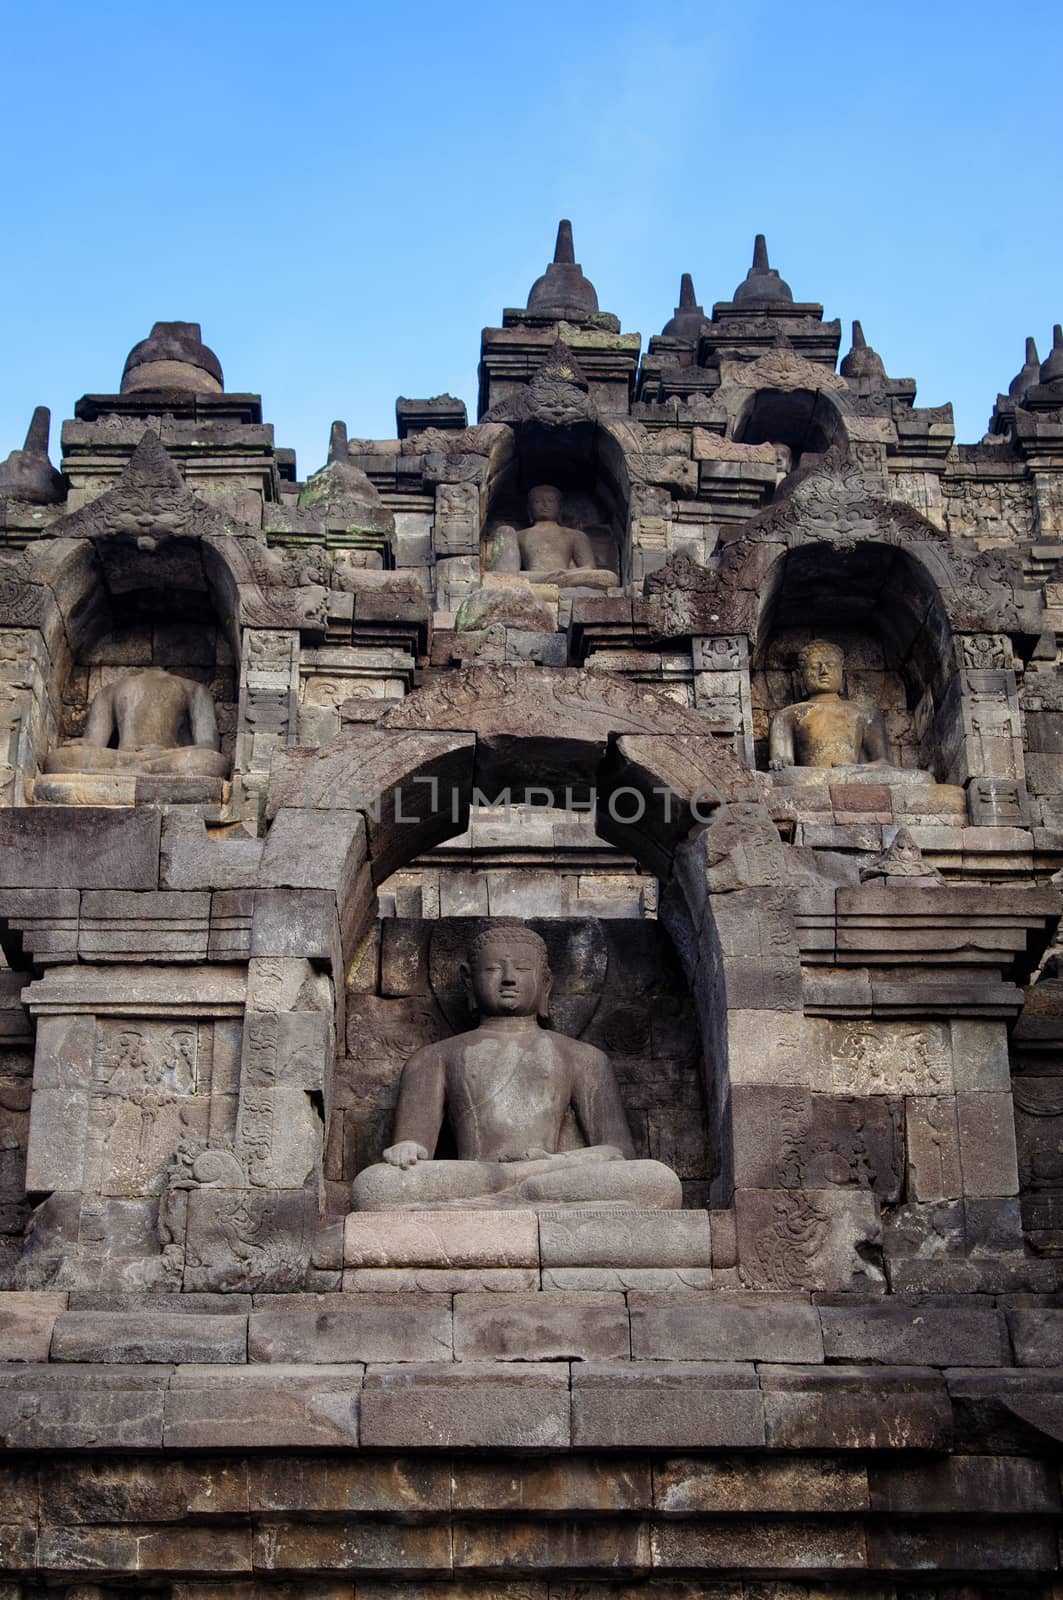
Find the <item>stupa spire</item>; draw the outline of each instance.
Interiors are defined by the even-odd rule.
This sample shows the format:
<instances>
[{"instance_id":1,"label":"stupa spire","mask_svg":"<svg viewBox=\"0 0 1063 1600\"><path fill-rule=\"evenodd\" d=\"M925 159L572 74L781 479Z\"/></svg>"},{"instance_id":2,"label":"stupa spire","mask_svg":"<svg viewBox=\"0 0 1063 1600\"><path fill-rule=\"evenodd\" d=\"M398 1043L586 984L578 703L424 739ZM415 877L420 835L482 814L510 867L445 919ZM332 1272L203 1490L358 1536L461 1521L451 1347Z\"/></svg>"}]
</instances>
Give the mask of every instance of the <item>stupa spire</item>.
<instances>
[{"instance_id":1,"label":"stupa spire","mask_svg":"<svg viewBox=\"0 0 1063 1600\"><path fill-rule=\"evenodd\" d=\"M574 245L571 220L563 219L559 222L553 259L555 265L575 265Z\"/></svg>"},{"instance_id":2,"label":"stupa spire","mask_svg":"<svg viewBox=\"0 0 1063 1600\"><path fill-rule=\"evenodd\" d=\"M708 321L703 308L697 303L693 279L691 273L682 273L679 300L672 317L662 330L662 336L677 339L692 344L696 344L702 328Z\"/></svg>"},{"instance_id":3,"label":"stupa spire","mask_svg":"<svg viewBox=\"0 0 1063 1600\"><path fill-rule=\"evenodd\" d=\"M528 297L527 311L557 320L583 321L599 312L599 306L596 291L575 260L571 221L563 218L559 223L553 260L544 273L533 285Z\"/></svg>"},{"instance_id":4,"label":"stupa spire","mask_svg":"<svg viewBox=\"0 0 1063 1600\"><path fill-rule=\"evenodd\" d=\"M770 267L765 235L757 234L755 239L752 265L743 283L738 286L733 297L733 303L752 305L769 305L775 303L793 303L793 295L789 285L782 280L777 270Z\"/></svg>"},{"instance_id":5,"label":"stupa spire","mask_svg":"<svg viewBox=\"0 0 1063 1600\"><path fill-rule=\"evenodd\" d=\"M1039 377L1042 384L1057 383L1063 381L1063 325L1055 324L1053 331L1053 346L1048 356L1040 369Z\"/></svg>"},{"instance_id":6,"label":"stupa spire","mask_svg":"<svg viewBox=\"0 0 1063 1600\"><path fill-rule=\"evenodd\" d=\"M886 378L884 363L878 353L867 344L860 321L854 319L852 323L852 348L840 363L839 371L842 376L851 380L863 378Z\"/></svg>"},{"instance_id":7,"label":"stupa spire","mask_svg":"<svg viewBox=\"0 0 1063 1600\"><path fill-rule=\"evenodd\" d=\"M1034 337L1028 336L1025 341L1025 359L1023 367L1011 382L1008 389L1009 397L1021 403L1030 388L1039 382L1041 365Z\"/></svg>"},{"instance_id":8,"label":"stupa spire","mask_svg":"<svg viewBox=\"0 0 1063 1600\"><path fill-rule=\"evenodd\" d=\"M57 504L63 500L65 491L62 475L52 466L49 457L50 413L49 407L39 406L34 410L22 450L13 450L6 459L0 462L0 499L11 499L39 505Z\"/></svg>"}]
</instances>

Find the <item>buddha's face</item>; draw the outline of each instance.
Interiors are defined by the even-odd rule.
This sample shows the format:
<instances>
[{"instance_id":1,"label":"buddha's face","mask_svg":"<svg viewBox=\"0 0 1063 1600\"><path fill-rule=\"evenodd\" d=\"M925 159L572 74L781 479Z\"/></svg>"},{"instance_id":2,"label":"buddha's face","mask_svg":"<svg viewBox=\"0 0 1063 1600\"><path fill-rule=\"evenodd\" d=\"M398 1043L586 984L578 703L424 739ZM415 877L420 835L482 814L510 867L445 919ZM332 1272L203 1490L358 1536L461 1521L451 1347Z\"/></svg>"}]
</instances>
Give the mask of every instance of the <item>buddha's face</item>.
<instances>
[{"instance_id":1,"label":"buddha's face","mask_svg":"<svg viewBox=\"0 0 1063 1600\"><path fill-rule=\"evenodd\" d=\"M482 1016L502 1017L506 1016L525 1017L534 1016L545 1010L550 981L549 969L541 952L530 941L512 940L500 935L483 943L477 948L469 970L470 986L477 1008Z\"/></svg>"},{"instance_id":2,"label":"buddha's face","mask_svg":"<svg viewBox=\"0 0 1063 1600\"><path fill-rule=\"evenodd\" d=\"M559 522L562 504L561 492L551 485L541 485L530 490L527 503L529 515L533 522Z\"/></svg>"},{"instance_id":3,"label":"buddha's face","mask_svg":"<svg viewBox=\"0 0 1063 1600\"><path fill-rule=\"evenodd\" d=\"M801 652L799 659L802 689L806 695L840 694L842 690L844 666L844 654L834 645L821 641L814 641Z\"/></svg>"}]
</instances>

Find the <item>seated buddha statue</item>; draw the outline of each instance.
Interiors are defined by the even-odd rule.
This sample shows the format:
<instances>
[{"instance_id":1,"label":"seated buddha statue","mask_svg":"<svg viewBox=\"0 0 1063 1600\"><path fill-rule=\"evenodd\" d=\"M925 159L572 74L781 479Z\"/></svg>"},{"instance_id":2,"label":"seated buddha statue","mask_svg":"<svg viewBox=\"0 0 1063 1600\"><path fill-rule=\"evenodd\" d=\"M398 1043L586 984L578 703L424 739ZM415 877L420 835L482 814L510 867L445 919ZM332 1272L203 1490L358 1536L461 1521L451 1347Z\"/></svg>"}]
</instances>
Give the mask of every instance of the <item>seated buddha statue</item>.
<instances>
[{"instance_id":1,"label":"seated buddha statue","mask_svg":"<svg viewBox=\"0 0 1063 1600\"><path fill-rule=\"evenodd\" d=\"M605 589L617 587L620 581L617 572L599 567L592 543L583 529L564 526L560 521L562 493L552 485L538 485L529 492L527 504L531 524L518 532L507 526L497 528L488 570L523 574L528 582L566 587L578 586Z\"/></svg>"},{"instance_id":2,"label":"seated buddha statue","mask_svg":"<svg viewBox=\"0 0 1063 1600\"><path fill-rule=\"evenodd\" d=\"M475 1029L424 1047L409 1058L402 1073L393 1142L379 1163L366 1168L353 1180L352 1199L355 1210L545 1207L564 1204L671 1209L683 1204L678 1175L659 1161L636 1159L614 1072L607 1056L597 1049L542 1026L552 981L543 939L522 924L497 923L475 939L461 974L480 1017ZM587 1143L585 1148L560 1150L562 1127L571 1109ZM438 1160L433 1155L445 1117L452 1131L458 1158Z\"/></svg>"},{"instance_id":3,"label":"seated buddha statue","mask_svg":"<svg viewBox=\"0 0 1063 1600\"><path fill-rule=\"evenodd\" d=\"M770 725L769 764L772 771L794 766L829 767L866 763L889 764L889 749L883 719L878 709L843 698L844 653L839 647L821 640L812 640L798 654L799 678L805 699L776 713Z\"/></svg>"},{"instance_id":4,"label":"seated buddha statue","mask_svg":"<svg viewBox=\"0 0 1063 1600\"><path fill-rule=\"evenodd\" d=\"M148 776L226 777L231 763L221 752L213 699L204 685L155 667L130 672L99 690L91 703L83 737L67 741L48 755L43 768L47 775L120 773Z\"/></svg>"}]
</instances>

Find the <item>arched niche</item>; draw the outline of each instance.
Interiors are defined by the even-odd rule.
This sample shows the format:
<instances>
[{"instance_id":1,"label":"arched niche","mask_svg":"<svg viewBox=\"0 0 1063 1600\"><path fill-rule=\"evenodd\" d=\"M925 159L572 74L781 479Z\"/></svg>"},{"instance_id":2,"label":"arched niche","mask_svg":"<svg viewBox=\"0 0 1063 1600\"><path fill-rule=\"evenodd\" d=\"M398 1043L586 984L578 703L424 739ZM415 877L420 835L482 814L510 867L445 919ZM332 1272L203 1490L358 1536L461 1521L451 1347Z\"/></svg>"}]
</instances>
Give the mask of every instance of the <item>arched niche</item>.
<instances>
[{"instance_id":1,"label":"arched niche","mask_svg":"<svg viewBox=\"0 0 1063 1600\"><path fill-rule=\"evenodd\" d=\"M704 732L704 721L657 693L577 669L481 668L460 671L415 692L371 730L345 736L326 749L283 752L272 767L267 809L272 818L263 858L263 883L277 882L274 861L289 864L285 884L322 887L329 859L334 862L337 959L353 988L347 1030L354 1054L363 1035L381 1039L343 1092L368 1099L363 1136L375 1150L393 1098L402 1061L442 1023L423 949L407 949L401 982L381 975L375 888L427 850L465 831L474 795L523 797L530 787L551 792L555 804L592 801L598 836L627 850L664 884L668 908L661 918L697 1016L699 1092L705 1107L705 1170L699 1203L711 1178L714 1197L727 1205L732 1178L730 1086L728 1076L728 988L742 983L741 945L722 943L715 928L714 892L718 883L732 921L746 895L789 883L785 850L747 771L728 748ZM388 1030L384 990L407 986L411 1024ZM619 966L607 1013L622 1012L636 990ZM331 1128L326 1173L343 1172L348 1158L364 1166L371 1156L344 1158ZM292 870L293 843L304 841L305 880ZM704 842L720 818L725 820L723 844ZM306 849L307 840L329 840L329 852ZM763 913L758 901L748 912L754 926ZM623 1018L613 1017L611 1033L618 1037Z\"/></svg>"},{"instance_id":2,"label":"arched niche","mask_svg":"<svg viewBox=\"0 0 1063 1600\"><path fill-rule=\"evenodd\" d=\"M49 695L54 721L54 743L80 736L91 700L100 688L127 673L154 666L207 685L214 701L224 753L232 755L239 688L239 605L237 578L215 544L194 536L146 537L117 533L106 538L69 541L72 547L51 578L52 592L61 598L62 628L58 649L53 649Z\"/></svg>"},{"instance_id":3,"label":"arched niche","mask_svg":"<svg viewBox=\"0 0 1063 1600\"><path fill-rule=\"evenodd\" d=\"M823 455L833 446L847 444L847 435L842 417L832 395L821 389L791 388L759 389L747 398L735 421L732 436L737 442L753 445L767 443L788 448L791 459L790 471L794 470L805 455Z\"/></svg>"},{"instance_id":4,"label":"arched niche","mask_svg":"<svg viewBox=\"0 0 1063 1600\"><path fill-rule=\"evenodd\" d=\"M797 653L811 638L824 638L844 649L846 661L846 692L851 698L875 703L883 713L895 762L900 766L927 768L943 779L934 724L946 694L953 670L950 658L951 630L941 594L924 565L904 547L868 540L843 543L811 542L784 551L769 572L761 597L751 677L757 767L766 768L768 728L772 713L803 697L797 679Z\"/></svg>"},{"instance_id":5,"label":"arched niche","mask_svg":"<svg viewBox=\"0 0 1063 1600\"><path fill-rule=\"evenodd\" d=\"M588 534L599 567L618 572L624 581L628 568L627 535L629 490L623 452L610 431L593 419L551 429L531 421L514 426L515 447L487 480L485 498L486 508L481 533L481 566L487 571L495 528L505 523L519 530L530 523L527 502L529 491L538 485L550 484L562 492L561 524L581 528Z\"/></svg>"}]
</instances>

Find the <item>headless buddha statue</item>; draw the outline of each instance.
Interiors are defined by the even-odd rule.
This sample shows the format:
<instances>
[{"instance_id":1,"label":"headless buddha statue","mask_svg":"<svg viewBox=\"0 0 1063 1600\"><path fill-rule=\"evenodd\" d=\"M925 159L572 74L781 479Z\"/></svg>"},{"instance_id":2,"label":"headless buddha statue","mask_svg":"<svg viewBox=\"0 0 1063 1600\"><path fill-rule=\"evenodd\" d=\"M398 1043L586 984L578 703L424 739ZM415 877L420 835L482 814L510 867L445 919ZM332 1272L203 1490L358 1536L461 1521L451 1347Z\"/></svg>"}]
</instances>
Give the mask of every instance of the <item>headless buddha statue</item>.
<instances>
[{"instance_id":1,"label":"headless buddha statue","mask_svg":"<svg viewBox=\"0 0 1063 1600\"><path fill-rule=\"evenodd\" d=\"M43 768L46 774L82 774L125 773L152 776L225 777L229 771L229 759L222 754L212 696L203 685L154 667L129 673L100 689L92 701L82 738L68 741L48 755Z\"/></svg>"},{"instance_id":2,"label":"headless buddha statue","mask_svg":"<svg viewBox=\"0 0 1063 1600\"><path fill-rule=\"evenodd\" d=\"M566 587L576 586L603 589L618 587L620 579L616 572L598 567L593 545L583 529L561 525L562 494L551 485L540 485L530 490L527 504L531 524L518 532L506 524L496 530L489 570L522 574L529 582Z\"/></svg>"},{"instance_id":3,"label":"headless buddha statue","mask_svg":"<svg viewBox=\"0 0 1063 1600\"><path fill-rule=\"evenodd\" d=\"M481 1017L476 1029L420 1049L406 1062L401 1081L393 1142L382 1162L364 1169L353 1181L352 1198L355 1210L537 1207L570 1204L669 1209L683 1204L677 1175L659 1161L636 1159L615 1076L607 1056L595 1048L540 1026L551 984L546 948L539 936L523 925L502 923L476 938L462 976ZM571 1108L587 1143L586 1148L559 1150L562 1126ZM459 1159L432 1159L445 1115L450 1120Z\"/></svg>"}]
</instances>

